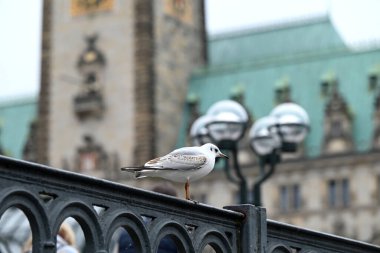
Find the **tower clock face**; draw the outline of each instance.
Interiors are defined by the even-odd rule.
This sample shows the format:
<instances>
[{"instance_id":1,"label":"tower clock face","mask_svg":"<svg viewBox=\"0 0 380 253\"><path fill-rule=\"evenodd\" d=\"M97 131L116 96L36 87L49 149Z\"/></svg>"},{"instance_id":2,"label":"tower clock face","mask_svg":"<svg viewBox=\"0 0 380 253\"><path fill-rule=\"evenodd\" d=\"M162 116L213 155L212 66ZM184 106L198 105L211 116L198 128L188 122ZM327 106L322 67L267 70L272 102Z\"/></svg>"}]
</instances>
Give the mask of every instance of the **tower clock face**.
<instances>
[{"instance_id":1,"label":"tower clock face","mask_svg":"<svg viewBox=\"0 0 380 253\"><path fill-rule=\"evenodd\" d=\"M110 10L113 8L114 0L71 0L71 14L74 16L85 15L91 13Z\"/></svg>"}]
</instances>

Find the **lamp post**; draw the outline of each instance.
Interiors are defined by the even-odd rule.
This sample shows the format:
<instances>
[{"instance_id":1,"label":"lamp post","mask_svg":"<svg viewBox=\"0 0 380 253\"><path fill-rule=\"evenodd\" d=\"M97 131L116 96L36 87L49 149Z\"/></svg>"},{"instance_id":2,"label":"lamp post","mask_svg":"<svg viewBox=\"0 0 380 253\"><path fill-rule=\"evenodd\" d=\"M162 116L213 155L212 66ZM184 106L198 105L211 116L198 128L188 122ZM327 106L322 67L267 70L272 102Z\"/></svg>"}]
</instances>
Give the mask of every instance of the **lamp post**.
<instances>
[{"instance_id":1,"label":"lamp post","mask_svg":"<svg viewBox=\"0 0 380 253\"><path fill-rule=\"evenodd\" d=\"M219 148L228 151L231 155L233 166L237 179L232 176L228 163L226 160L225 169L227 177L230 181L239 185L240 189L240 203L248 203L247 194L247 183L245 178L241 171L237 154L237 146L239 141L243 136L247 127L248 119L248 114L244 108L237 102L230 100L223 100L212 105L208 110L206 114L194 122L191 129L191 136L194 136L195 143L204 144L206 134L209 139L208 141L214 142ZM197 132L196 129L200 129Z\"/></svg>"},{"instance_id":2,"label":"lamp post","mask_svg":"<svg viewBox=\"0 0 380 253\"><path fill-rule=\"evenodd\" d=\"M248 114L244 107L232 100L223 100L214 104L208 109L207 114L213 118L207 125L210 137L220 148L228 151L231 153L233 168L238 179L239 180L231 180L239 185L240 189L240 203L248 203L247 192L247 182L241 171L237 153L238 147L238 143L243 136L247 127L248 119ZM229 173L228 161L226 161L225 168L226 173ZM231 175L226 174L232 179Z\"/></svg>"},{"instance_id":3,"label":"lamp post","mask_svg":"<svg viewBox=\"0 0 380 253\"><path fill-rule=\"evenodd\" d=\"M276 166L280 161L282 152L296 152L298 143L303 141L309 130L309 118L305 110L295 103L283 103L273 109L270 115L257 120L250 130L249 135L251 148L259 157L259 176L255 181L252 188L253 198L253 203L257 206L261 206L261 185L275 172ZM195 145L201 145L208 142L213 142L221 148L230 152L232 159L233 167L236 177L233 177L228 163L225 164L225 173L230 181L239 185L240 189L240 203L248 203L248 199L247 195L248 189L246 178L241 171L237 155L239 141L243 138L248 122L248 112L238 103L231 100L224 100L216 103L211 106L205 115L197 119L193 124L191 128L190 135ZM265 169L268 164L269 169Z\"/></svg>"},{"instance_id":4,"label":"lamp post","mask_svg":"<svg viewBox=\"0 0 380 253\"><path fill-rule=\"evenodd\" d=\"M261 206L261 185L274 173L276 166L280 161L282 152L296 152L298 144L304 140L309 130L309 119L308 115L304 109L295 103L283 103L273 109L269 116L259 119L252 127L250 131L250 139L251 147L259 157L259 163L260 167L259 176L255 181L253 185L253 204L257 206ZM270 169L266 170L266 165L268 165Z\"/></svg>"}]
</instances>

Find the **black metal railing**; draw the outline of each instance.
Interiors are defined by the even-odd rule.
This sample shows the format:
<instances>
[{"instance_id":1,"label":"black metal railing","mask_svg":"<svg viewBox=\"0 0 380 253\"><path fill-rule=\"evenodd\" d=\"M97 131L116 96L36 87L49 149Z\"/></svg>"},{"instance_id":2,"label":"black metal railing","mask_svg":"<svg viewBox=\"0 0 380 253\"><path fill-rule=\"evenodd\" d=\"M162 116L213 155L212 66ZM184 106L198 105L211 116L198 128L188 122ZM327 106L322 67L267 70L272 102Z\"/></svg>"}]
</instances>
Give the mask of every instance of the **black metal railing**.
<instances>
[{"instance_id":1,"label":"black metal railing","mask_svg":"<svg viewBox=\"0 0 380 253\"><path fill-rule=\"evenodd\" d=\"M324 252L328 253L332 252L347 253L371 253L380 252L380 247L366 243L346 238L325 233L323 233L286 224L277 221L267 220L267 230L268 252L299 253L297 252L306 253L311 253Z\"/></svg>"},{"instance_id":2,"label":"black metal railing","mask_svg":"<svg viewBox=\"0 0 380 253\"><path fill-rule=\"evenodd\" d=\"M111 239L115 231L121 227L126 229L133 240L137 252L150 253L156 252L161 239L169 235L175 243L178 252L202 252L206 245L210 245L217 253L282 252L380 252L380 248L372 245L302 229L272 221L267 221L265 209L248 205L232 206L221 209L131 187L119 184L41 165L0 156L0 216L12 207L22 210L28 219L33 237L33 252L56 252L56 235L63 221L70 216L80 224L85 236L86 245L83 252L110 252Z\"/></svg>"}]
</instances>

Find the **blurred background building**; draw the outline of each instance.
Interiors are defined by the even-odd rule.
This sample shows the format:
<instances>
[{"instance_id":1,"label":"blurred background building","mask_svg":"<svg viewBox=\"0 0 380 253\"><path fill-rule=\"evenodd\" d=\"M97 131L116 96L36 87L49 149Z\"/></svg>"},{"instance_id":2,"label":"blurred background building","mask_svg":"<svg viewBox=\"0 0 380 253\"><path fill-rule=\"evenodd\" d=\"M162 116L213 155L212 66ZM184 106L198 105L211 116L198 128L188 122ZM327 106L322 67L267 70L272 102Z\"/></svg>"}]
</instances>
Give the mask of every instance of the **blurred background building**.
<instances>
[{"instance_id":1,"label":"blurred background building","mask_svg":"<svg viewBox=\"0 0 380 253\"><path fill-rule=\"evenodd\" d=\"M380 75L380 44L354 49L347 47L328 16L311 17L206 37L204 0L121 1L113 0L91 1L44 1L43 11L40 97L1 102L0 107L1 130L0 147L2 154L149 189L156 180L132 181L119 171L120 166L138 164L178 147L191 144L188 135L191 124L215 102L231 98L242 104L250 114L251 122L267 114L277 104L292 101L305 108L311 119L311 132L297 154L286 156L274 175L263 186L263 204L267 209L269 218L322 231L380 244ZM218 168L206 178L193 184L192 193L196 200L220 207L238 202L238 186L227 181L223 171ZM247 140L240 143L239 159L250 186L258 172L257 159L249 147Z\"/></svg>"},{"instance_id":2,"label":"blurred background building","mask_svg":"<svg viewBox=\"0 0 380 253\"><path fill-rule=\"evenodd\" d=\"M116 1L112 0L94 1L70 1L44 2L43 38L41 84L39 103L36 161L89 174L115 179L119 178L118 171L112 170L123 164L139 164L159 153L168 152L175 144L180 123L182 107L186 96L187 80L192 69L205 63L205 45L204 14L202 1Z\"/></svg>"},{"instance_id":3,"label":"blurred background building","mask_svg":"<svg viewBox=\"0 0 380 253\"><path fill-rule=\"evenodd\" d=\"M286 155L283 162L279 164L275 174L263 186L263 204L267 209L269 218L319 230L378 243L380 223L380 213L379 112L379 75L380 51L378 46L359 50L352 50L345 45L328 17L318 17L221 35L211 37L208 42L208 66L196 69L189 82L188 101L183 118L182 133L178 139L178 146L186 145L189 127L198 116L204 114L211 105L223 99L232 99L241 103L249 112L253 121L268 114L276 104L290 101L299 104L308 112L311 122L311 131L297 154ZM225 174L221 171L212 174L195 189L214 205L224 205L238 201L238 188L232 184L226 184ZM242 139L239 155L242 166L251 186L255 177L259 170L255 156L249 148L248 137Z\"/></svg>"}]
</instances>

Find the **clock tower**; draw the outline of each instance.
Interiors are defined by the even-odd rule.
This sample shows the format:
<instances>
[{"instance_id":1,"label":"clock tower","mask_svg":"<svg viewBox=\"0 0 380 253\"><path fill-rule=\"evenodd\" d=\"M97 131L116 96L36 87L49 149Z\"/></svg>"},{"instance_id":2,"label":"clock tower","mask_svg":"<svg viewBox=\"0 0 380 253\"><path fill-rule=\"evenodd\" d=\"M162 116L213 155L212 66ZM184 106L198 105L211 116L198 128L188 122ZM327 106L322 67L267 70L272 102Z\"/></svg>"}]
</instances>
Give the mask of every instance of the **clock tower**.
<instances>
[{"instance_id":1,"label":"clock tower","mask_svg":"<svg viewBox=\"0 0 380 253\"><path fill-rule=\"evenodd\" d=\"M121 165L139 165L157 155L162 155L174 148L181 119L181 114L185 101L188 77L194 68L205 64L206 56L204 10L203 0L72 0L60 0L54 1L44 0L41 75L37 143L37 156L39 162L105 178L120 180L118 169Z\"/></svg>"}]
</instances>

